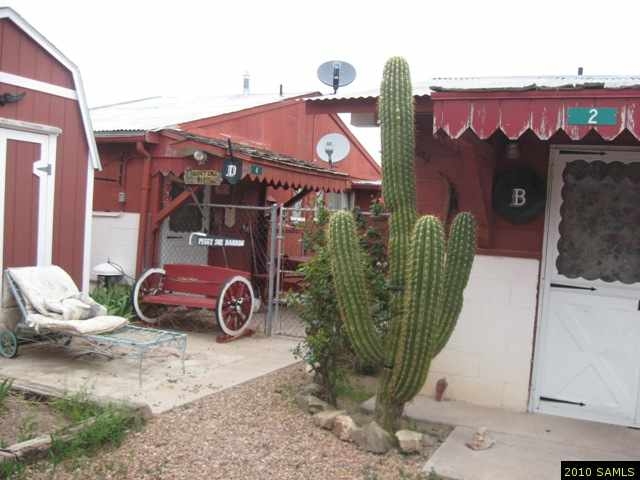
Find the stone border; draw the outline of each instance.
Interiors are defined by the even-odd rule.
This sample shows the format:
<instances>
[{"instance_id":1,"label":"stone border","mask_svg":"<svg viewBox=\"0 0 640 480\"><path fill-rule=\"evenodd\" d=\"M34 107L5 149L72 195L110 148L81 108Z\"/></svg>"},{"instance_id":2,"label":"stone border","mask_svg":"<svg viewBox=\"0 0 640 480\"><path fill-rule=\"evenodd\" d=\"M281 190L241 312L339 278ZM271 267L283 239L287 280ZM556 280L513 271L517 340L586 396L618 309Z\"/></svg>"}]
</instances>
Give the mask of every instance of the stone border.
<instances>
[{"instance_id":1,"label":"stone border","mask_svg":"<svg viewBox=\"0 0 640 480\"><path fill-rule=\"evenodd\" d=\"M23 442L14 444L6 448L0 448L0 463L4 462L15 461L29 462L44 457L52 446L52 434L46 434ZM47 400L65 398L69 393L57 388L10 378L13 382L11 389L24 395L35 395ZM87 393L87 400L101 406L120 405L132 411L136 415L147 421L153 416L150 408L146 403L128 401ZM95 419L91 418L77 424L60 429L62 433L55 437L67 441L84 428L93 423Z\"/></svg>"}]
</instances>

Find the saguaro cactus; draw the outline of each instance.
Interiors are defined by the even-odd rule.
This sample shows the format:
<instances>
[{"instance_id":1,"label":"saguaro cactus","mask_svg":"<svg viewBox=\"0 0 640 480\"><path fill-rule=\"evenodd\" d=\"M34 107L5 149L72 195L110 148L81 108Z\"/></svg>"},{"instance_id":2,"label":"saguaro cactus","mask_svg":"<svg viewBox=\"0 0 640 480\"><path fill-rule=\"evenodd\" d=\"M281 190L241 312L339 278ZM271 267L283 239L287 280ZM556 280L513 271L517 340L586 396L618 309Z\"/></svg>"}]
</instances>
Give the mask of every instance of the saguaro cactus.
<instances>
[{"instance_id":1,"label":"saguaro cactus","mask_svg":"<svg viewBox=\"0 0 640 480\"><path fill-rule=\"evenodd\" d=\"M374 326L371 309L372 301L364 270L364 253L358 243L355 220L350 212L337 212L330 218L328 243L339 310L356 353L364 362L382 365L382 377L376 401L376 419L387 431L393 431L406 403L418 393L426 380L431 360L446 344L453 330L462 307L463 291L467 284L475 251L475 221L469 213L461 213L453 220L447 241L441 221L433 216L417 217L415 201L414 154L414 113L412 92L408 65L404 59L394 56L385 65L379 105L382 140L383 193L389 215L389 273L388 284L392 294L390 305L391 321L389 333L384 340Z\"/></svg>"}]
</instances>

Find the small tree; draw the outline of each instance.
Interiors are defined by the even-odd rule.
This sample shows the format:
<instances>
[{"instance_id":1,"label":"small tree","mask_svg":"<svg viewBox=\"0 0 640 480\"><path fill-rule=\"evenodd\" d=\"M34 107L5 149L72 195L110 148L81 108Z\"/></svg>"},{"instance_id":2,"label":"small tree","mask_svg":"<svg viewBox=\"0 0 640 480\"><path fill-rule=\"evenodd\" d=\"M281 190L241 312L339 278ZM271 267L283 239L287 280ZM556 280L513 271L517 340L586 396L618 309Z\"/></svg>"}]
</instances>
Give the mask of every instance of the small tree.
<instances>
[{"instance_id":1,"label":"small tree","mask_svg":"<svg viewBox=\"0 0 640 480\"><path fill-rule=\"evenodd\" d=\"M325 234L329 216L322 200L318 200L316 206L317 212L315 218L306 222L303 237L304 250L312 254L312 258L299 268L304 277L304 287L302 292L289 294L286 302L298 312L305 327L305 339L295 347L294 354L305 361L317 373L318 380L323 389L325 398L330 404L336 405L337 391L343 379L344 375L341 365L344 361L350 349L349 339L344 333L333 288L333 281Z\"/></svg>"}]
</instances>

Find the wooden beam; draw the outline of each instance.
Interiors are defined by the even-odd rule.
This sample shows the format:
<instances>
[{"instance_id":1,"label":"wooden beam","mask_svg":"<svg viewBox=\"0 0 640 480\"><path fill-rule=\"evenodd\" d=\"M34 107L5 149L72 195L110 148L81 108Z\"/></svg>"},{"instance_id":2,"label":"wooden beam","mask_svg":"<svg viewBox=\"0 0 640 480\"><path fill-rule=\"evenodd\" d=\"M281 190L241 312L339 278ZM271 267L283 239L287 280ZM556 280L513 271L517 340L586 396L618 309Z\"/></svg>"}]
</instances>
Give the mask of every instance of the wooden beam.
<instances>
[{"instance_id":1,"label":"wooden beam","mask_svg":"<svg viewBox=\"0 0 640 480\"><path fill-rule=\"evenodd\" d=\"M202 187L199 185L194 187L188 187L181 193L175 198L166 206L157 213L153 218L153 226L152 228L154 231L158 229L162 221L170 215L182 205L189 199L192 198L192 195L200 191Z\"/></svg>"},{"instance_id":2,"label":"wooden beam","mask_svg":"<svg viewBox=\"0 0 640 480\"><path fill-rule=\"evenodd\" d=\"M294 204L298 201L305 197L305 196L311 192L311 190L307 189L302 189L301 191L295 194L295 195L285 202L283 204L284 207L287 208Z\"/></svg>"},{"instance_id":3,"label":"wooden beam","mask_svg":"<svg viewBox=\"0 0 640 480\"><path fill-rule=\"evenodd\" d=\"M460 150L463 162L465 175L467 178L466 187L471 189L468 193L470 209L476 218L478 226L478 246L484 248L490 248L492 244L493 214L491 207L491 188L487 190L484 183L488 183L490 187L492 182L486 178L486 169L483 169L482 163L486 158L476 145L466 142L461 142L461 148Z\"/></svg>"}]
</instances>

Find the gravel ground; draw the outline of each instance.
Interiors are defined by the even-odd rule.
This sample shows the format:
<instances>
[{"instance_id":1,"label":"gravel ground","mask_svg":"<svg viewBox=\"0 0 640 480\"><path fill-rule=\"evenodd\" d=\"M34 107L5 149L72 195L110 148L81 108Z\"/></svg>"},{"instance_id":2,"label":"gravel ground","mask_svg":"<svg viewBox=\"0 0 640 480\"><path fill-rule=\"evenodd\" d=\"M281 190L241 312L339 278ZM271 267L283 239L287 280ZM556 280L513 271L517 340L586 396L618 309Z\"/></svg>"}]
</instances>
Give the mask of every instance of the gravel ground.
<instances>
[{"instance_id":1,"label":"gravel ground","mask_svg":"<svg viewBox=\"0 0 640 480\"><path fill-rule=\"evenodd\" d=\"M30 467L26 473L26 478L37 480L102 479L171 480L188 479L262 480L275 479L333 480L338 479L417 479L426 459L423 455L404 456L396 452L380 456L361 451L353 445L340 441L329 432L315 427L310 416L298 409L293 399L295 390L309 380L302 366L298 364L231 389L204 398L194 403L153 418L141 431L132 433L119 448L107 450L91 458L69 461L53 470L50 464L41 464Z\"/></svg>"}]
</instances>

